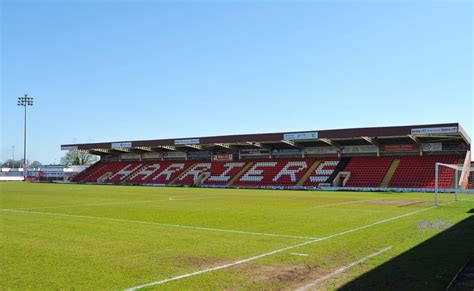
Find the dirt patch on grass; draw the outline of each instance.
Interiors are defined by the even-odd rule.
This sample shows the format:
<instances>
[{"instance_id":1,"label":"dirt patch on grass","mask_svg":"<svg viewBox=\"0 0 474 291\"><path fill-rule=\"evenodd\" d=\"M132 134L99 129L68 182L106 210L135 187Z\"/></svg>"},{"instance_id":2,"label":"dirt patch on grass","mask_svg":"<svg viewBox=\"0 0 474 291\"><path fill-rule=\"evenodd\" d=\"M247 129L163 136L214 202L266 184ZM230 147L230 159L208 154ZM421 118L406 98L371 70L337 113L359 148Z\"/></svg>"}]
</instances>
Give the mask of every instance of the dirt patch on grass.
<instances>
[{"instance_id":1,"label":"dirt patch on grass","mask_svg":"<svg viewBox=\"0 0 474 291\"><path fill-rule=\"evenodd\" d=\"M268 288L272 290L291 290L307 284L329 273L334 267L332 263L327 265L327 261L334 262L346 261L351 253L341 252L336 252L324 256L324 259L309 256L299 259L296 256L294 261L286 264L257 263L242 265L236 267L238 275L244 277L256 286L262 287L263 289Z\"/></svg>"},{"instance_id":2,"label":"dirt patch on grass","mask_svg":"<svg viewBox=\"0 0 474 291\"><path fill-rule=\"evenodd\" d=\"M253 270L253 278L257 281L262 281L285 282L300 282L304 280L313 273L317 273L318 267L316 266L312 266L308 264L303 265L289 266L270 265L266 265L260 266Z\"/></svg>"},{"instance_id":3,"label":"dirt patch on grass","mask_svg":"<svg viewBox=\"0 0 474 291\"><path fill-rule=\"evenodd\" d=\"M367 201L367 203L375 204L380 205L388 205L397 206L401 207L414 205L419 206L429 205L429 202L425 200L399 200L383 199L379 199L377 200Z\"/></svg>"},{"instance_id":4,"label":"dirt patch on grass","mask_svg":"<svg viewBox=\"0 0 474 291\"><path fill-rule=\"evenodd\" d=\"M304 283L312 280L324 274L324 270L320 266L312 264L303 263L295 265L283 265L271 264L259 265L245 266L240 267L239 273L258 286L263 283L266 286L273 286L272 289L281 290L286 290L293 287L304 285Z\"/></svg>"},{"instance_id":5,"label":"dirt patch on grass","mask_svg":"<svg viewBox=\"0 0 474 291\"><path fill-rule=\"evenodd\" d=\"M453 225L441 219L437 219L439 220L431 221L419 221L417 224L418 228L423 229L438 229L440 230L445 229Z\"/></svg>"}]
</instances>

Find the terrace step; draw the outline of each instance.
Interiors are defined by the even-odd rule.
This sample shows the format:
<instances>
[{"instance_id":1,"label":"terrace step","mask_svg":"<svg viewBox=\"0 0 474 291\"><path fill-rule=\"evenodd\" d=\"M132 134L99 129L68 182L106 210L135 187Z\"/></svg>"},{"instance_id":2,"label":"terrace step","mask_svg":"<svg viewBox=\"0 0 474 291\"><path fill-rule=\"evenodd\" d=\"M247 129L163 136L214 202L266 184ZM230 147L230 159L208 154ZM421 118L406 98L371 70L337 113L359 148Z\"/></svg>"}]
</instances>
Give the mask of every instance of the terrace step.
<instances>
[{"instance_id":1,"label":"terrace step","mask_svg":"<svg viewBox=\"0 0 474 291\"><path fill-rule=\"evenodd\" d=\"M114 175L114 172L108 172L106 173L101 176L97 178L96 183L100 183L98 184L104 183L104 181L113 175Z\"/></svg>"},{"instance_id":2,"label":"terrace step","mask_svg":"<svg viewBox=\"0 0 474 291\"><path fill-rule=\"evenodd\" d=\"M191 163L185 170L170 182L169 184L173 185L179 179L184 176L188 174L187 173L197 164L195 163Z\"/></svg>"},{"instance_id":3,"label":"terrace step","mask_svg":"<svg viewBox=\"0 0 474 291\"><path fill-rule=\"evenodd\" d=\"M256 163L254 162L249 162L233 177L230 180L230 181L225 185L230 186L239 178L250 169L250 167L254 165Z\"/></svg>"},{"instance_id":4,"label":"terrace step","mask_svg":"<svg viewBox=\"0 0 474 291\"><path fill-rule=\"evenodd\" d=\"M380 185L380 187L385 188L389 186L390 181L398 166L400 162L400 159L394 159L391 164Z\"/></svg>"},{"instance_id":5,"label":"terrace step","mask_svg":"<svg viewBox=\"0 0 474 291\"><path fill-rule=\"evenodd\" d=\"M296 186L303 186L304 183L308 178L315 170L321 162L322 161L315 161L302 177L297 183Z\"/></svg>"},{"instance_id":6,"label":"terrace step","mask_svg":"<svg viewBox=\"0 0 474 291\"><path fill-rule=\"evenodd\" d=\"M125 184L129 178L133 179L135 177L139 174L141 170L147 166L147 164L142 164L142 165L128 175L122 178L120 184Z\"/></svg>"}]
</instances>

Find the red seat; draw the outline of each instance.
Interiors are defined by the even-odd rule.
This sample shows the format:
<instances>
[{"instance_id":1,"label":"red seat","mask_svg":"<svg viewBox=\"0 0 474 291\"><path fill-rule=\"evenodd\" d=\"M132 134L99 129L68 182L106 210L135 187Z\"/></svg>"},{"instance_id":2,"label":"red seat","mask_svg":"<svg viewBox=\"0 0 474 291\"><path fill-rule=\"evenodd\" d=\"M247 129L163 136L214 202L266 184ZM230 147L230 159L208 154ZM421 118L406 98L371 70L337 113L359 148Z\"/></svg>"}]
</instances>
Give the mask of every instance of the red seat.
<instances>
[{"instance_id":1,"label":"red seat","mask_svg":"<svg viewBox=\"0 0 474 291\"><path fill-rule=\"evenodd\" d=\"M353 157L348 164L344 170L351 173L350 177L345 186L348 187L379 187L389 168L393 160L393 157Z\"/></svg>"},{"instance_id":2,"label":"red seat","mask_svg":"<svg viewBox=\"0 0 474 291\"><path fill-rule=\"evenodd\" d=\"M389 184L390 187L399 188L435 188L435 166L436 162L451 164L456 164L458 161L458 157L449 155L438 155L434 156L409 156L400 158L400 162ZM446 167L439 167L439 177L438 186L441 188L451 188L452 186L454 175L454 170Z\"/></svg>"}]
</instances>

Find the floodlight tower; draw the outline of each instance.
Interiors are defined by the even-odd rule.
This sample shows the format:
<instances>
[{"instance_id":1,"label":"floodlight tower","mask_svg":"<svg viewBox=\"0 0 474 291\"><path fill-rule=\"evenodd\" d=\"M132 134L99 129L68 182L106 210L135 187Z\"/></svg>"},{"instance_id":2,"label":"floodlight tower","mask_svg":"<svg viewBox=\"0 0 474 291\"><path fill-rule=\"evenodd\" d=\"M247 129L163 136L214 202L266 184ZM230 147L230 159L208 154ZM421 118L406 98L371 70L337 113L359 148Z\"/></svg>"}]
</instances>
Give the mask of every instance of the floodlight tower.
<instances>
[{"instance_id":1,"label":"floodlight tower","mask_svg":"<svg viewBox=\"0 0 474 291\"><path fill-rule=\"evenodd\" d=\"M19 106L23 106L24 108L24 149L23 170L23 175L25 181L27 177L27 161L26 157L27 147L27 107L29 106L33 106L33 97L28 97L27 93L26 95L25 93L24 97L18 97L18 101L17 105Z\"/></svg>"}]
</instances>

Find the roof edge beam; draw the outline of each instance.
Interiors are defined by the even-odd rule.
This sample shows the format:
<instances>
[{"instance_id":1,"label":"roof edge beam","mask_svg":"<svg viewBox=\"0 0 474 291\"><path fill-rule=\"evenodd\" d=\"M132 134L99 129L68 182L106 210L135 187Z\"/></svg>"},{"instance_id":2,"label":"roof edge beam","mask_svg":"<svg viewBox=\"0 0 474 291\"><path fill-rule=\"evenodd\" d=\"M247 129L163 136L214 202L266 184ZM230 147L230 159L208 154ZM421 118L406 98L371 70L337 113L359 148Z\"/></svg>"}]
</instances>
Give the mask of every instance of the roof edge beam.
<instances>
[{"instance_id":1,"label":"roof edge beam","mask_svg":"<svg viewBox=\"0 0 474 291\"><path fill-rule=\"evenodd\" d=\"M377 141L376 142L374 138L366 136L364 136L360 137L369 143L376 146L379 146L379 143Z\"/></svg>"},{"instance_id":2,"label":"roof edge beam","mask_svg":"<svg viewBox=\"0 0 474 291\"><path fill-rule=\"evenodd\" d=\"M290 140L281 140L281 142L294 147L297 148L301 148L299 149L303 148L303 146L294 141Z\"/></svg>"},{"instance_id":3,"label":"roof edge beam","mask_svg":"<svg viewBox=\"0 0 474 291\"><path fill-rule=\"evenodd\" d=\"M421 141L415 136L410 134L410 135L407 136L411 139L416 143L419 144L421 144Z\"/></svg>"},{"instance_id":4,"label":"roof edge beam","mask_svg":"<svg viewBox=\"0 0 474 291\"><path fill-rule=\"evenodd\" d=\"M152 149L149 147L135 147L131 149L135 150L139 150L147 152L152 152Z\"/></svg>"},{"instance_id":5,"label":"roof edge beam","mask_svg":"<svg viewBox=\"0 0 474 291\"><path fill-rule=\"evenodd\" d=\"M194 145L188 144L190 145L186 145L184 146L196 149L201 150L203 149L201 145Z\"/></svg>"},{"instance_id":6,"label":"roof edge beam","mask_svg":"<svg viewBox=\"0 0 474 291\"><path fill-rule=\"evenodd\" d=\"M246 144L257 147L262 148L262 144L259 142L246 142Z\"/></svg>"},{"instance_id":7,"label":"roof edge beam","mask_svg":"<svg viewBox=\"0 0 474 291\"><path fill-rule=\"evenodd\" d=\"M257 147L258 148L271 150L271 147L269 146L264 145L260 142L246 142L246 144Z\"/></svg>"},{"instance_id":8,"label":"roof edge beam","mask_svg":"<svg viewBox=\"0 0 474 291\"><path fill-rule=\"evenodd\" d=\"M223 147L224 148L229 149L231 148L230 144L218 143L214 143L215 146Z\"/></svg>"},{"instance_id":9,"label":"roof edge beam","mask_svg":"<svg viewBox=\"0 0 474 291\"><path fill-rule=\"evenodd\" d=\"M177 151L176 147L175 146L163 145L165 146L160 146L161 148L172 151Z\"/></svg>"},{"instance_id":10,"label":"roof edge beam","mask_svg":"<svg viewBox=\"0 0 474 291\"><path fill-rule=\"evenodd\" d=\"M329 145L333 146L337 146L331 139L325 138L319 138L318 140L323 142Z\"/></svg>"}]
</instances>

